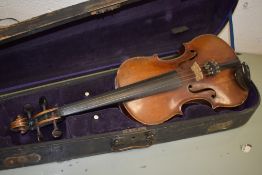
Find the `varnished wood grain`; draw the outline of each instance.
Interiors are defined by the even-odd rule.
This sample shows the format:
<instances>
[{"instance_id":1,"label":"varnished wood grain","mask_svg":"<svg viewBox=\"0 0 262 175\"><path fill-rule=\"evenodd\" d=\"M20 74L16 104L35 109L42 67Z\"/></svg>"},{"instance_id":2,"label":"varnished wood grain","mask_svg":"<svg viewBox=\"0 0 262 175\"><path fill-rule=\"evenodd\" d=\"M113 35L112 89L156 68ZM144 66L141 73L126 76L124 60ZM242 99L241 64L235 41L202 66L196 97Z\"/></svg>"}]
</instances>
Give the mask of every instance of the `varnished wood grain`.
<instances>
[{"instance_id":1,"label":"varnished wood grain","mask_svg":"<svg viewBox=\"0 0 262 175\"><path fill-rule=\"evenodd\" d=\"M116 82L116 87L121 87L171 71L176 70L183 84L181 87L175 90L135 100L124 103L124 107L133 118L142 123L149 125L159 124L177 115L182 113L181 109L184 104L194 101L204 101L209 103L213 108L224 107L234 107L240 105L246 100L248 93L249 92L241 88L235 79L234 70L232 69L226 69L214 76L205 76L204 79L197 81L191 68L194 63L196 63L201 66L208 61L214 60L218 63L225 63L235 59L238 59L231 47L227 45L224 41L213 35L203 35L194 39L190 42L184 44L185 50L181 56L167 61L161 60L155 55L151 57L135 57L124 62L120 67L117 73Z\"/></svg>"}]
</instances>

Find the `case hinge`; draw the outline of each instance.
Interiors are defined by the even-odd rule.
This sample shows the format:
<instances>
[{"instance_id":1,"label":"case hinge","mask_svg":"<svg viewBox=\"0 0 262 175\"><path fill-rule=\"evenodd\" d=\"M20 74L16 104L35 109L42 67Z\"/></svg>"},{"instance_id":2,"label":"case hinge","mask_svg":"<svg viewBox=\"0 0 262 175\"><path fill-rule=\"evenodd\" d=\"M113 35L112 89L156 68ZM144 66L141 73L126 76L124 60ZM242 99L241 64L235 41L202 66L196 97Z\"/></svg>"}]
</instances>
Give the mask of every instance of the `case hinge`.
<instances>
[{"instance_id":1,"label":"case hinge","mask_svg":"<svg viewBox=\"0 0 262 175\"><path fill-rule=\"evenodd\" d=\"M125 130L123 131L123 135L119 136L116 136L116 137L112 139L111 147L113 151L123 151L131 149L139 148L143 148L148 147L152 145L154 141L154 135L153 131L149 130L147 130L144 128L135 128L137 129L133 129Z\"/></svg>"}]
</instances>

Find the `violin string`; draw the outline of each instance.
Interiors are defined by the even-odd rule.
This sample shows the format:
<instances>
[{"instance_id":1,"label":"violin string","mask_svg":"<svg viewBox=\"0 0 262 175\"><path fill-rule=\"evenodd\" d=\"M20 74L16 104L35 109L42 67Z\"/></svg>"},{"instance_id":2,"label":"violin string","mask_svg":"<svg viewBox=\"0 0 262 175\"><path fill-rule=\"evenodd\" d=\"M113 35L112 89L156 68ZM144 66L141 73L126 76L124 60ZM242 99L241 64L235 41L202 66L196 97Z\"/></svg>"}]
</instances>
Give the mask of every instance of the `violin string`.
<instances>
[{"instance_id":1,"label":"violin string","mask_svg":"<svg viewBox=\"0 0 262 175\"><path fill-rule=\"evenodd\" d=\"M194 80L195 78L189 78L184 80L182 80L182 82L188 82L189 80ZM223 81L223 83L233 79L232 80L236 78L230 78L225 81ZM212 83L212 84L219 84L222 83L220 80L219 83ZM199 82L199 81L196 81L196 82ZM212 77L212 76L211 76ZM201 80L200 80L201 81Z\"/></svg>"},{"instance_id":2,"label":"violin string","mask_svg":"<svg viewBox=\"0 0 262 175\"><path fill-rule=\"evenodd\" d=\"M219 81L214 83L213 81L212 85L223 84L226 82L230 82L229 81L234 79L235 78L231 78L227 79L223 81ZM169 86L170 83L166 82L167 83L163 83L160 87L157 88L162 88L168 86ZM176 84L181 86L185 86L185 84L180 84L182 83L178 82ZM114 99L114 97L109 97L110 98L106 99L110 101ZM101 96L101 98L104 98L106 96ZM203 89L207 88L209 87L205 87ZM193 77L192 79L194 79Z\"/></svg>"},{"instance_id":3,"label":"violin string","mask_svg":"<svg viewBox=\"0 0 262 175\"><path fill-rule=\"evenodd\" d=\"M182 76L176 76L179 78L185 80L189 80L197 78L196 77L194 73L191 72L187 74L183 74ZM202 71L202 75L205 76L209 76L208 73L203 73ZM182 71L178 73L184 72L188 72L192 70L185 70L187 71Z\"/></svg>"},{"instance_id":4,"label":"violin string","mask_svg":"<svg viewBox=\"0 0 262 175\"><path fill-rule=\"evenodd\" d=\"M196 79L195 74L192 73L191 75L179 77L179 76L176 78L184 78L179 82L183 83L181 84L184 85L182 84L191 80L195 80ZM231 78L227 80L227 81L232 80L235 78ZM209 74L203 74L205 76ZM215 77L213 76L207 76L210 77ZM225 82L226 82L226 81L222 81Z\"/></svg>"},{"instance_id":5,"label":"violin string","mask_svg":"<svg viewBox=\"0 0 262 175\"><path fill-rule=\"evenodd\" d=\"M235 78L229 78L229 79L222 81L216 82L214 83L213 81L212 85L213 85L216 84L214 85L218 84L222 84L231 80ZM161 86L164 87L162 86L167 86L168 84L169 83L165 83ZM59 109L61 110L62 108L62 111L65 106L61 106ZM67 107L67 108L71 108L69 107L71 106ZM65 115L65 117L67 116L69 115ZM212 90L214 90L216 92L213 88ZM195 92L198 93L199 93L199 92ZM109 100L111 99L106 99ZM192 93L194 93L193 91ZM205 100L204 98L203 100ZM182 84L182 86L183 86L183 85ZM201 93L202 92L200 92L200 93Z\"/></svg>"},{"instance_id":6,"label":"violin string","mask_svg":"<svg viewBox=\"0 0 262 175\"><path fill-rule=\"evenodd\" d=\"M233 77L226 79L227 80L219 81L212 82L212 86L213 85L223 84L232 80L235 80L235 78L231 78ZM186 85L182 83L185 82L186 82L190 80L194 80L196 78L189 78L187 79L181 81L183 82L179 82L176 84L180 85L178 84L180 83L181 85L182 86ZM169 83L164 83L163 86L167 86L168 84ZM196 81L197 82L201 83L202 82Z\"/></svg>"},{"instance_id":7,"label":"violin string","mask_svg":"<svg viewBox=\"0 0 262 175\"><path fill-rule=\"evenodd\" d=\"M212 82L212 84L213 86L219 84L224 84L225 82L229 82L229 81L234 79L235 78L230 78L222 81ZM60 107L60 110L65 110L69 108L69 110L72 106L69 103L68 105L70 106L65 105ZM114 100L115 97L114 96L110 96L108 97L107 98L108 101ZM161 86L162 88L169 85L171 83L165 82L167 83L163 83ZM100 98L104 98L107 96L100 96L102 97L97 97ZM185 86L185 84L181 84L181 86ZM178 85L180 85L180 82L177 82ZM209 87L205 87L203 88L207 88ZM195 78L190 78L193 79ZM214 88L213 90L215 91ZM188 80L190 80L189 78ZM160 88L159 86L158 88ZM192 93L194 93L193 91ZM92 100L91 98L90 100ZM97 98L96 100L98 100Z\"/></svg>"},{"instance_id":8,"label":"violin string","mask_svg":"<svg viewBox=\"0 0 262 175\"><path fill-rule=\"evenodd\" d=\"M180 71L180 73L189 72L188 74L182 74L184 75L179 78L184 78L192 75L193 76L194 76L194 72L193 74L191 69L187 69L189 70L184 70ZM203 75L204 76L209 75L207 73L203 72L203 70L202 69L206 67L204 66L205 64L206 63L202 64L199 64L200 69L201 67L201 71Z\"/></svg>"},{"instance_id":9,"label":"violin string","mask_svg":"<svg viewBox=\"0 0 262 175\"><path fill-rule=\"evenodd\" d=\"M187 69L189 70L183 70L178 73L182 73L189 72L188 74L182 74L184 75L179 78L187 78L188 77L195 76L195 75L191 69ZM203 75L204 76L209 76L209 74L205 72L204 73L202 69L201 72ZM204 68L204 66L200 66L200 68Z\"/></svg>"}]
</instances>

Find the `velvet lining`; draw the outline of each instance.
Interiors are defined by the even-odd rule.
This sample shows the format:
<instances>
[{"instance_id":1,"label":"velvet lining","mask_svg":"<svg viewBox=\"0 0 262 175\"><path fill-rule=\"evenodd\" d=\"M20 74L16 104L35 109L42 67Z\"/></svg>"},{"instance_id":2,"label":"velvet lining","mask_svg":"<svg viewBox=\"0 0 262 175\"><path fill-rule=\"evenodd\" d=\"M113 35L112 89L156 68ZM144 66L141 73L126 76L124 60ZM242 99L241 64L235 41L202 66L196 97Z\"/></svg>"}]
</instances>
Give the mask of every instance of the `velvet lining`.
<instances>
[{"instance_id":1,"label":"velvet lining","mask_svg":"<svg viewBox=\"0 0 262 175\"><path fill-rule=\"evenodd\" d=\"M210 33L217 34L226 23L228 13L235 7L237 0L213 0L212 2L208 0L154 0L152 1L147 1L111 13L89 18L60 28L44 32L20 43L1 49L0 56L1 65L0 66L0 93L4 93L63 79L105 69L119 64L125 59L135 56L140 56L156 54L165 54L176 51L183 43L190 40L200 34Z\"/></svg>"},{"instance_id":2,"label":"velvet lining","mask_svg":"<svg viewBox=\"0 0 262 175\"><path fill-rule=\"evenodd\" d=\"M135 56L151 55L156 53L160 55L168 55L176 52L182 43L190 40L198 35L208 33L217 34L226 23L229 12L235 7L237 0L193 0L154 0L132 5L116 11L82 20L54 29L43 32L21 42L1 48L0 57L1 62L0 67L0 94L8 93L23 89L70 78L114 68L126 59ZM9 124L22 110L23 105L29 103L34 106L35 112L39 112L38 99L42 96L46 96L50 106L59 106L85 98L86 90L93 96L114 89L114 83L115 73L113 72L79 83L67 84L53 88L29 93L0 101L0 147L36 143L36 132L29 132L23 135L9 131ZM144 126L130 118L115 105L67 117L58 126L64 131L63 139L86 136ZM183 110L185 115L172 118L169 122L177 122L205 116L231 112L233 110L225 109L214 111L209 106L201 104L187 105ZM256 88L252 85L247 102L234 110L240 111L255 105L258 100ZM46 141L54 140L51 136L52 125L42 128ZM94 115L98 115L100 119L94 119Z\"/></svg>"},{"instance_id":3,"label":"velvet lining","mask_svg":"<svg viewBox=\"0 0 262 175\"><path fill-rule=\"evenodd\" d=\"M39 92L17 97L9 100L1 104L0 117L1 115L0 126L0 147L32 143L36 143L36 132L28 132L27 134L23 135L9 131L8 127L10 122L16 115L21 113L23 105L28 103L32 104L36 112L41 110L38 104L38 99L43 95L47 97L50 106L60 106L64 104L87 98L84 94L88 91L92 97L93 96L114 89L114 81L115 73L102 76L100 78L87 80L84 84L83 82L77 84L53 88L50 90L43 90ZM59 123L59 127L63 132L63 138L65 139L78 137L123 130L130 128L142 127L143 125L130 118L116 105L96 110L70 116L61 122ZM240 111L254 106L259 99L255 88L252 84L250 88L250 93L248 98L244 104L234 109L221 109L214 111L209 106L202 104L196 104L186 105L183 109L184 116L177 116L166 122L177 122L202 117L209 115L217 115L223 113L229 113L233 111ZM51 136L52 126L43 127L42 129L46 141L54 140ZM96 114L99 118L97 119L93 118ZM20 108L13 108L18 106Z\"/></svg>"}]
</instances>

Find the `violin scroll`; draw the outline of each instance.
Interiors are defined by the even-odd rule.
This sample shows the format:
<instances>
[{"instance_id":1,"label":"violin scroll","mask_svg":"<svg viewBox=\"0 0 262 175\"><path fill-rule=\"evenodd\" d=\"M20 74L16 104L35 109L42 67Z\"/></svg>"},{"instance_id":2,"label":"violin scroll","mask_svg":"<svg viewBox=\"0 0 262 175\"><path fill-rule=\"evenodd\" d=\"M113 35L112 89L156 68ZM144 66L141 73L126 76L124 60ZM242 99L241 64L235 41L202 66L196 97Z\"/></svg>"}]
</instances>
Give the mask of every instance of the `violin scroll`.
<instances>
[{"instance_id":1,"label":"violin scroll","mask_svg":"<svg viewBox=\"0 0 262 175\"><path fill-rule=\"evenodd\" d=\"M29 129L28 120L29 119L21 115L18 115L14 121L12 123L11 121L10 127L11 131L18 132L20 132L20 134L25 134Z\"/></svg>"},{"instance_id":2,"label":"violin scroll","mask_svg":"<svg viewBox=\"0 0 262 175\"><path fill-rule=\"evenodd\" d=\"M28 104L24 106L24 111L26 114L26 116L20 115L18 115L14 121L10 123L10 128L12 131L19 132L24 135L27 131L32 130L36 130L37 132L37 140L40 141L44 139L43 135L40 128L47 125L52 124L53 124L54 129L53 127L52 135L54 138L58 138L62 136L62 132L58 127L56 122L60 121L61 117L58 113L58 112L57 108L52 108L48 109L47 106L47 100L45 97L41 97L39 101L39 104L43 111L36 114L37 115L32 115L32 105Z\"/></svg>"},{"instance_id":3,"label":"violin scroll","mask_svg":"<svg viewBox=\"0 0 262 175\"><path fill-rule=\"evenodd\" d=\"M20 132L21 134L25 134L29 129L29 121L27 120L31 119L32 114L33 110L33 108L31 104L26 104L25 106L24 104L23 110L26 115L28 116L26 117L22 115L18 115L15 120L11 123L11 130L16 132Z\"/></svg>"}]
</instances>

